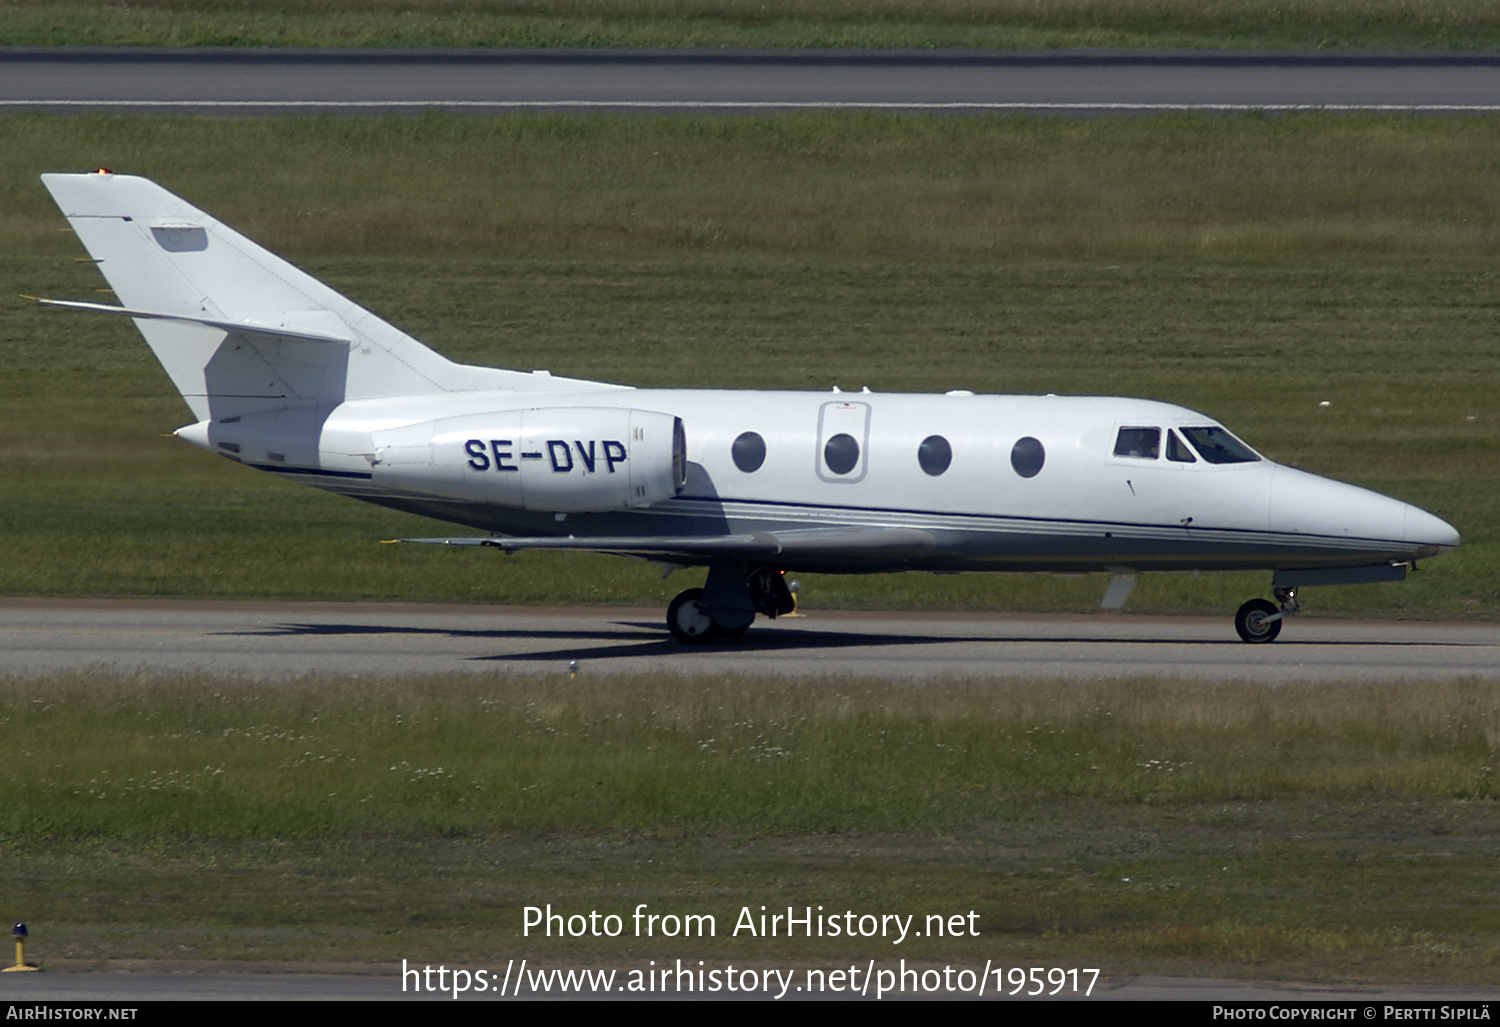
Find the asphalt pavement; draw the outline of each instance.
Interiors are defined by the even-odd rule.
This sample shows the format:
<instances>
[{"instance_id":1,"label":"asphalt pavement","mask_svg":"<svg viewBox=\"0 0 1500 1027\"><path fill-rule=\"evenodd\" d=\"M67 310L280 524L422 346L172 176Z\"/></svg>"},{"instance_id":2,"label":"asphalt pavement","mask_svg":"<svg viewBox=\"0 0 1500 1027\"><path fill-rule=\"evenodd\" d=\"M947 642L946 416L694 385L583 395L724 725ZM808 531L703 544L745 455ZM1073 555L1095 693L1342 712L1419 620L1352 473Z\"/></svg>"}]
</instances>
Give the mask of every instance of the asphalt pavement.
<instances>
[{"instance_id":1,"label":"asphalt pavement","mask_svg":"<svg viewBox=\"0 0 1500 1027\"><path fill-rule=\"evenodd\" d=\"M738 112L830 108L965 112L1024 111L1081 115L1162 111L1396 110L1432 113L1482 113L1500 110L1500 54L1477 52L1048 50L1044 51L762 51L555 49L438 50L189 48L0 48L0 109L138 109L250 114L296 111L369 113L436 108L495 113L522 110L658 110Z\"/></svg>"},{"instance_id":2,"label":"asphalt pavement","mask_svg":"<svg viewBox=\"0 0 1500 1027\"><path fill-rule=\"evenodd\" d=\"M806 617L759 621L743 638L718 643L685 646L668 636L661 611L649 608L426 607L410 604L231 603L0 599L0 674L42 674L95 667L123 671L201 671L274 681L309 674L566 673L571 662L588 674L675 673L756 673L790 677L844 675L896 680L1054 678L1093 680L1142 675L1284 684L1313 681L1375 681L1500 677L1500 625L1354 621L1300 617L1287 622L1278 642L1253 646L1240 642L1229 619L1088 615L858 613L810 610Z\"/></svg>"}]
</instances>

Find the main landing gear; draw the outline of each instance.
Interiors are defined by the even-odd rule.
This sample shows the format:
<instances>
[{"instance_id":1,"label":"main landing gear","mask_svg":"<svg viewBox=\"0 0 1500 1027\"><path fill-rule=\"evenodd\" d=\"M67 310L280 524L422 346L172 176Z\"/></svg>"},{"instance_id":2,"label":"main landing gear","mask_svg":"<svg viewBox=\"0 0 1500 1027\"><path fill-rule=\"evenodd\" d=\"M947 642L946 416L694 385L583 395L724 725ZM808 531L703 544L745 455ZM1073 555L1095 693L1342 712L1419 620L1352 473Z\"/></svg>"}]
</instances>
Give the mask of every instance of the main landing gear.
<instances>
[{"instance_id":1,"label":"main landing gear","mask_svg":"<svg viewBox=\"0 0 1500 1027\"><path fill-rule=\"evenodd\" d=\"M1252 599L1243 604L1235 615L1235 629L1243 641L1254 644L1273 642L1278 636L1284 619L1300 611L1301 605L1295 588L1277 588L1272 591L1280 607L1264 599Z\"/></svg>"},{"instance_id":2,"label":"main landing gear","mask_svg":"<svg viewBox=\"0 0 1500 1027\"><path fill-rule=\"evenodd\" d=\"M678 594L668 607L666 621L668 629L677 640L684 643L703 643L718 638L737 638L747 630L758 612L772 618L795 611L796 603L779 569L732 563L716 563L711 566L704 588L688 589Z\"/></svg>"}]
</instances>

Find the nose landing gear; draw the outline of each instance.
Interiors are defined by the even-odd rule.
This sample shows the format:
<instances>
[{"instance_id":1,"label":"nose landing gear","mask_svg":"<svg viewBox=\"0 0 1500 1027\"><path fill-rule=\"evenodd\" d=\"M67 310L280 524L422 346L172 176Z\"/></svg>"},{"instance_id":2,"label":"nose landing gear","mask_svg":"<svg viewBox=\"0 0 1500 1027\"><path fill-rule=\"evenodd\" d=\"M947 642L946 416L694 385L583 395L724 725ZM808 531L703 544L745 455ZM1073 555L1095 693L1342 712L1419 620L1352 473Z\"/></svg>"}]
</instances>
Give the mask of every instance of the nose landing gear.
<instances>
[{"instance_id":1,"label":"nose landing gear","mask_svg":"<svg viewBox=\"0 0 1500 1027\"><path fill-rule=\"evenodd\" d=\"M1256 644L1273 642L1278 636L1284 619L1299 612L1301 607L1296 588L1277 588L1272 591L1280 607L1264 599L1252 599L1243 604L1235 615L1236 631L1244 642Z\"/></svg>"}]
</instances>

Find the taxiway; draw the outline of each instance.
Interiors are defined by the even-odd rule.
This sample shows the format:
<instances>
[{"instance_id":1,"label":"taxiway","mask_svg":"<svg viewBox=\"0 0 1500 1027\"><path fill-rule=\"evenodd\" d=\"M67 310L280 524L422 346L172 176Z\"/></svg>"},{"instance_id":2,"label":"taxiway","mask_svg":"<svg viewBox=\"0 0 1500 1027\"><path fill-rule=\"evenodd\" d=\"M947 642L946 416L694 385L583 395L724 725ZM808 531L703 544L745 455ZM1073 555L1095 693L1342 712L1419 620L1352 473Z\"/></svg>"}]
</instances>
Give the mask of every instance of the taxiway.
<instances>
[{"instance_id":1,"label":"taxiway","mask_svg":"<svg viewBox=\"0 0 1500 1027\"><path fill-rule=\"evenodd\" d=\"M438 108L485 114L529 110L619 110L739 113L830 108L930 112L1029 112L1080 115L1181 111L1395 110L1429 113L1485 113L1500 110L1500 54L1483 52L1046 50L963 51L501 49L445 50L190 48L0 48L0 110L134 109L250 114L322 111L355 114Z\"/></svg>"},{"instance_id":2,"label":"taxiway","mask_svg":"<svg viewBox=\"0 0 1500 1027\"><path fill-rule=\"evenodd\" d=\"M404 604L258 603L10 599L0 601L0 674L42 674L88 668L227 674L273 680L312 674L404 675L458 673L563 674L574 661L584 673L749 673L800 676L850 675L902 680L1036 678L1101 679L1145 675L1287 684L1305 681L1500 678L1500 625L1381 622L1304 618L1289 621L1279 642L1257 646L1240 643L1228 618L1147 617L1115 614L1067 615L810 612L809 617L758 622L742 640L687 647L669 638L656 608L432 607Z\"/></svg>"}]
</instances>

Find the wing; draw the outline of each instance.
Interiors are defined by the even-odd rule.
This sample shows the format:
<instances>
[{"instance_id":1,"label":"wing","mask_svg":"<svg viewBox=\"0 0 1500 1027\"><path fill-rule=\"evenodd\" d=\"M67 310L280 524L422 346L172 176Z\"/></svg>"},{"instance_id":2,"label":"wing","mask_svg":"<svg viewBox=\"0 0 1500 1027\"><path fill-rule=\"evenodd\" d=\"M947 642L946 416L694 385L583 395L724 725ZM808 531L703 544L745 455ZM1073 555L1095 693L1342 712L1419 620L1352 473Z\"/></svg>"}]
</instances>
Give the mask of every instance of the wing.
<instances>
[{"instance_id":1,"label":"wing","mask_svg":"<svg viewBox=\"0 0 1500 1027\"><path fill-rule=\"evenodd\" d=\"M569 550L633 556L665 562L699 564L722 558L762 559L791 558L879 563L913 558L933 552L938 540L928 532L905 528L873 527L832 527L773 532L757 532L708 536L657 537L647 536L599 537L511 537L503 536L399 539L392 542L499 548L507 552L525 549Z\"/></svg>"}]
</instances>

